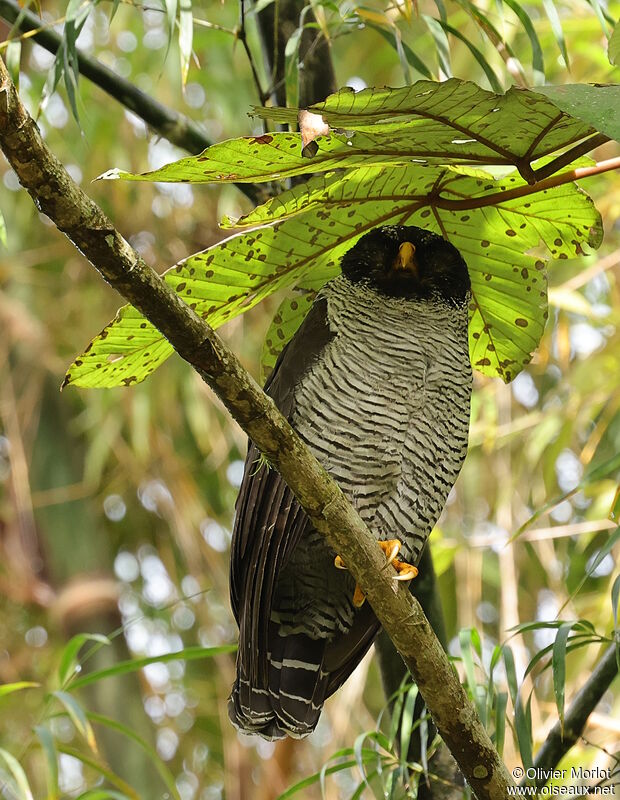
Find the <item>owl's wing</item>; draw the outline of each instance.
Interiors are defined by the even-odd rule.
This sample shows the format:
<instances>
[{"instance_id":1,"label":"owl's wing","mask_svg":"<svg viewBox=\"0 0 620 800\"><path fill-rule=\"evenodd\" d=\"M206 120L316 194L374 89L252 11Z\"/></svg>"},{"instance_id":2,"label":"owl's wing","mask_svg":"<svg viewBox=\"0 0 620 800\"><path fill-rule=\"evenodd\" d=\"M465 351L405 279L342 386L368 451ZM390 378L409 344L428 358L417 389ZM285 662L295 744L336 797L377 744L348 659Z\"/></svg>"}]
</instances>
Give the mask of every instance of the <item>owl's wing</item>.
<instances>
[{"instance_id":1,"label":"owl's wing","mask_svg":"<svg viewBox=\"0 0 620 800\"><path fill-rule=\"evenodd\" d=\"M258 673L263 667L259 660L259 652L264 652L276 579L303 533L311 527L310 520L278 472L260 460L260 453L254 444L250 443L245 463L244 475L237 500L231 550L230 587L232 609L241 629L239 655L251 680L258 678ZM314 303L300 328L281 354L265 386L265 390L285 417L290 421L294 411L294 389L332 338L327 316L327 301L320 297Z\"/></svg>"}]
</instances>

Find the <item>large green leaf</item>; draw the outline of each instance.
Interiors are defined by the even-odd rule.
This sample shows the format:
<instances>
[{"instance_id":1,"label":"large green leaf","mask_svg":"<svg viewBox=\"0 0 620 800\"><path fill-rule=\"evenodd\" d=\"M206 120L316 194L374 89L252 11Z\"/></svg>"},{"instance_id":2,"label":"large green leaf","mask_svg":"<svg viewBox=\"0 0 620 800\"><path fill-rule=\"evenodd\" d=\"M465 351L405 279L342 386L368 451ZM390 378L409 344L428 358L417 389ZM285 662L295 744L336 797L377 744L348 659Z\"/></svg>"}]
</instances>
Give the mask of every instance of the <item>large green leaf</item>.
<instances>
[{"instance_id":1,"label":"large green leaf","mask_svg":"<svg viewBox=\"0 0 620 800\"><path fill-rule=\"evenodd\" d=\"M336 276L340 272L336 264L327 263L322 267L314 268L311 273L303 282L298 284L281 303L276 312L264 339L261 357L261 377L264 381L273 368L278 357L284 346L292 337L304 319L318 291L326 281Z\"/></svg>"},{"instance_id":2,"label":"large green leaf","mask_svg":"<svg viewBox=\"0 0 620 800\"><path fill-rule=\"evenodd\" d=\"M620 85L604 85L571 84L559 86L537 86L535 91L545 95L560 109L575 118L580 119L615 140L620 141L620 115L618 111L620 104Z\"/></svg>"},{"instance_id":3,"label":"large green leaf","mask_svg":"<svg viewBox=\"0 0 620 800\"><path fill-rule=\"evenodd\" d=\"M348 87L330 96L323 102L310 106L308 110L321 116L330 126L349 130L375 130L378 123L397 126L416 121L430 123L430 128L419 127L432 136L437 129L432 123L441 123L445 137L451 132L453 137L461 135L485 144L499 156L535 159L592 133L591 128L565 114L559 115L557 106L534 92L513 87L503 95L484 90L473 83L452 78L444 82L421 81L404 88L365 89L357 93ZM297 109L264 107L255 109L258 115L279 122L293 122L296 117Z\"/></svg>"},{"instance_id":4,"label":"large green leaf","mask_svg":"<svg viewBox=\"0 0 620 800\"><path fill-rule=\"evenodd\" d=\"M262 368L267 371L299 325L318 288L337 272L340 258L365 232L380 224L411 224L437 231L455 244L469 263L473 292L469 347L474 367L510 381L530 358L539 341L546 320L546 278L543 260L530 254L542 242L556 259L580 254L582 242L597 247L602 236L599 217L590 200L572 184L553 186L548 181L540 191L524 182L534 180L533 164L538 157L548 163L557 151L593 133L594 128L564 112L540 94L514 89L499 96L471 84L453 79L440 84L424 80L401 89L342 90L311 108L331 125L345 129L317 138L318 152L312 159L302 157L300 134L277 133L223 142L196 156L141 176L109 172L106 177L162 181L271 181L313 170L315 176L266 202L235 223L225 219L224 226L256 229L240 233L174 266L163 277L195 311L215 327L250 308L275 291L296 287L283 301L266 338ZM93 387L128 385L143 380L173 352L171 346L136 309L126 305L70 368L64 383ZM485 163L516 167L518 171L500 179L475 169ZM296 120L296 109L260 109L260 113L282 122Z\"/></svg>"},{"instance_id":5,"label":"large green leaf","mask_svg":"<svg viewBox=\"0 0 620 800\"><path fill-rule=\"evenodd\" d=\"M504 96L486 91L472 83L452 79L442 83L423 81L401 89L368 89L357 93L345 88L309 110L319 114L332 126L347 130L317 137L318 153L311 159L302 156L299 133L273 133L224 141L212 146L199 155L185 158L149 173L133 174L113 169L100 177L165 182L251 182L286 178L294 175L374 164L409 164L413 162L435 164L498 164L519 166L558 150L594 132L589 125L562 112L551 101L529 91L511 88ZM283 122L296 122L298 109L260 108L256 113Z\"/></svg>"},{"instance_id":6,"label":"large green leaf","mask_svg":"<svg viewBox=\"0 0 620 800\"><path fill-rule=\"evenodd\" d=\"M527 185L516 173L501 179L462 168L416 166L394 168L367 167L344 173L323 174L282 194L252 212L237 223L252 227L271 221L271 225L240 234L184 261L166 274L164 279L214 327L255 305L268 294L287 286L299 285L312 292L337 271L338 260L360 236L378 224L410 224L431 229L451 240L467 260L472 281L473 299L470 333L470 351L473 365L485 373L511 380L530 358L540 339L546 319L546 278L543 260L526 253L542 241L556 259L580 254L582 242L597 246L601 237L600 218L590 199L572 184L561 185L533 195L518 196ZM132 307L126 307L71 367L66 382L86 386L110 386L141 381L172 352L170 345ZM310 303L303 301L282 308L268 335L268 368L299 323Z\"/></svg>"}]
</instances>

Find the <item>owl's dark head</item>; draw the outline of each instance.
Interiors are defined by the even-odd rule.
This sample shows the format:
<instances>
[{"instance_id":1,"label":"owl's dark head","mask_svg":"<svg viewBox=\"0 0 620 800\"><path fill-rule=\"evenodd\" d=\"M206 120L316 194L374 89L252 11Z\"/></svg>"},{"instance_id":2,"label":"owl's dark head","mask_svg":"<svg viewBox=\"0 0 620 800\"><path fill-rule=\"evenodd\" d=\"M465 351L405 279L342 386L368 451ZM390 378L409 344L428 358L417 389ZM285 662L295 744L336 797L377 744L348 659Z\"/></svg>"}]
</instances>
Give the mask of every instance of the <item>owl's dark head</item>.
<instances>
[{"instance_id":1,"label":"owl's dark head","mask_svg":"<svg viewBox=\"0 0 620 800\"><path fill-rule=\"evenodd\" d=\"M465 301L470 290L470 280L466 264L457 248L439 235L415 226L383 226L374 229L362 237L343 257L341 263L342 273L352 282L366 284L388 296L412 299L429 299L438 297L452 304L459 304Z\"/></svg>"}]
</instances>

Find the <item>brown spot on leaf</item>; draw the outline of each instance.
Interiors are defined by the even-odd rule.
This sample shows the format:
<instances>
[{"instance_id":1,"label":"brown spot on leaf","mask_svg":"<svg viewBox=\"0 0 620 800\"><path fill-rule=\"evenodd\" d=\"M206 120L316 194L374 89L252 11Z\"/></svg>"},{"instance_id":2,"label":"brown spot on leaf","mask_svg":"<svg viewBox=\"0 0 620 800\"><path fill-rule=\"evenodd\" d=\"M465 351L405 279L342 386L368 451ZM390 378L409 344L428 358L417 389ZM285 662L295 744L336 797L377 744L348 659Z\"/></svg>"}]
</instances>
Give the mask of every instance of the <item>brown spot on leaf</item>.
<instances>
[{"instance_id":1,"label":"brown spot on leaf","mask_svg":"<svg viewBox=\"0 0 620 800\"><path fill-rule=\"evenodd\" d=\"M517 235L515 231L511 229L507 229L505 232L507 236L513 237Z\"/></svg>"},{"instance_id":2,"label":"brown spot on leaf","mask_svg":"<svg viewBox=\"0 0 620 800\"><path fill-rule=\"evenodd\" d=\"M262 145L265 144L269 144L273 139L273 135L265 134L254 138L250 140L252 144L258 144Z\"/></svg>"},{"instance_id":3,"label":"brown spot on leaf","mask_svg":"<svg viewBox=\"0 0 620 800\"><path fill-rule=\"evenodd\" d=\"M177 292L181 292L185 289L186 285L186 282L182 282L177 285Z\"/></svg>"},{"instance_id":4,"label":"brown spot on leaf","mask_svg":"<svg viewBox=\"0 0 620 800\"><path fill-rule=\"evenodd\" d=\"M476 366L488 366L491 364L490 359L489 359L485 357L481 359L476 362Z\"/></svg>"},{"instance_id":5,"label":"brown spot on leaf","mask_svg":"<svg viewBox=\"0 0 620 800\"><path fill-rule=\"evenodd\" d=\"M489 240L485 240L487 239L481 241L481 246L485 248L489 246L490 244Z\"/></svg>"},{"instance_id":6,"label":"brown spot on leaf","mask_svg":"<svg viewBox=\"0 0 620 800\"><path fill-rule=\"evenodd\" d=\"M529 324L527 320L523 318L516 318L515 320L515 324L520 327L524 328L528 326L528 324Z\"/></svg>"}]
</instances>

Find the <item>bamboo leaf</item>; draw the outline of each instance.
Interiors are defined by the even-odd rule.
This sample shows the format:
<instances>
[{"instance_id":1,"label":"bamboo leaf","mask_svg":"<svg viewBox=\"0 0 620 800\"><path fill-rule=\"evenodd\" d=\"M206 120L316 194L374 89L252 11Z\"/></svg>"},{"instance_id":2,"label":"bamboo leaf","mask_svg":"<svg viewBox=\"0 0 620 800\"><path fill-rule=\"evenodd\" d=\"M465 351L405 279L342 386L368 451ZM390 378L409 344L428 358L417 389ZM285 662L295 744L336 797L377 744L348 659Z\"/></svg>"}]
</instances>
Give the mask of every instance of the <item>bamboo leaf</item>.
<instances>
[{"instance_id":1,"label":"bamboo leaf","mask_svg":"<svg viewBox=\"0 0 620 800\"><path fill-rule=\"evenodd\" d=\"M603 34L607 37L609 37L609 26L612 26L617 22L607 11L604 5L598 0L586 0L593 9L600 23Z\"/></svg>"},{"instance_id":2,"label":"bamboo leaf","mask_svg":"<svg viewBox=\"0 0 620 800\"><path fill-rule=\"evenodd\" d=\"M612 611L614 622L614 629L618 629L618 609L620 594L620 574L616 578L612 587L611 595Z\"/></svg>"},{"instance_id":3,"label":"bamboo leaf","mask_svg":"<svg viewBox=\"0 0 620 800\"><path fill-rule=\"evenodd\" d=\"M303 790L319 782L324 786L324 780L326 776L349 769L357 765L356 759L349 757L337 764L330 766L328 761L320 771L307 777L290 787L277 797L277 800L285 800L297 794ZM330 758L330 762L339 758L352 754L352 748L347 748L335 754ZM377 755L375 751L367 750L362 754L363 761L372 761L376 760Z\"/></svg>"},{"instance_id":4,"label":"bamboo leaf","mask_svg":"<svg viewBox=\"0 0 620 800\"><path fill-rule=\"evenodd\" d=\"M76 669L77 663L77 655L84 644L89 641L99 643L105 645L110 645L110 640L106 636L98 634L90 634L84 633L73 636L64 648L61 655L61 660L58 669L59 684L63 685Z\"/></svg>"},{"instance_id":5,"label":"bamboo leaf","mask_svg":"<svg viewBox=\"0 0 620 800\"><path fill-rule=\"evenodd\" d=\"M553 645L552 656L552 666L554 693L561 729L563 734L564 718L565 687L566 671L566 653L568 638L570 633L574 626L574 622L565 622L559 628Z\"/></svg>"},{"instance_id":6,"label":"bamboo leaf","mask_svg":"<svg viewBox=\"0 0 620 800\"><path fill-rule=\"evenodd\" d=\"M531 517L522 524L512 536L509 541L512 542L517 538L534 522L560 503L580 490L617 472L620 468L620 454L616 454L609 459L593 468L589 469L580 482L574 489L555 497L537 509Z\"/></svg>"},{"instance_id":7,"label":"bamboo leaf","mask_svg":"<svg viewBox=\"0 0 620 800\"><path fill-rule=\"evenodd\" d=\"M62 704L65 708L70 718L78 732L83 736L90 748L96 754L98 754L98 750L94 732L87 718L86 714L76 699L65 691L57 691L52 693Z\"/></svg>"},{"instance_id":8,"label":"bamboo leaf","mask_svg":"<svg viewBox=\"0 0 620 800\"><path fill-rule=\"evenodd\" d=\"M620 22L617 22L608 43L608 56L609 60L612 65L618 65L620 61Z\"/></svg>"},{"instance_id":9,"label":"bamboo leaf","mask_svg":"<svg viewBox=\"0 0 620 800\"><path fill-rule=\"evenodd\" d=\"M561 22L554 0L543 0L543 7L549 20L551 28L563 58L567 69L570 70L570 63Z\"/></svg>"},{"instance_id":10,"label":"bamboo leaf","mask_svg":"<svg viewBox=\"0 0 620 800\"><path fill-rule=\"evenodd\" d=\"M567 652L571 652L576 649L595 643L600 644L603 638L599 636L594 636L590 634L581 634L572 636L568 639L570 643L567 646ZM553 651L553 644L550 644L535 654L530 661L524 675L525 678L532 672L536 665L550 653ZM551 667L551 659L544 664L542 672Z\"/></svg>"},{"instance_id":11,"label":"bamboo leaf","mask_svg":"<svg viewBox=\"0 0 620 800\"><path fill-rule=\"evenodd\" d=\"M375 752L375 759L380 758L376 752L363 747L363 745L367 737L367 733L362 733L356 737L353 747L353 752L358 769L362 777L362 782L367 788L372 789L367 778L365 766L368 760L365 756L370 752Z\"/></svg>"},{"instance_id":12,"label":"bamboo leaf","mask_svg":"<svg viewBox=\"0 0 620 800\"><path fill-rule=\"evenodd\" d=\"M390 46L397 50L402 66L404 55L405 62L426 78L432 79L432 74L426 65L408 45L402 41L399 34L391 33L380 26L371 22L366 22L366 25L374 30L381 35Z\"/></svg>"},{"instance_id":13,"label":"bamboo leaf","mask_svg":"<svg viewBox=\"0 0 620 800\"><path fill-rule=\"evenodd\" d=\"M519 692L513 653L509 646L504 645L502 649L507 681L510 694L515 714L515 719L514 723L517 736L517 740L523 766L527 769L532 763L532 743L531 720L527 712L524 708Z\"/></svg>"},{"instance_id":14,"label":"bamboo leaf","mask_svg":"<svg viewBox=\"0 0 620 800\"><path fill-rule=\"evenodd\" d=\"M446 22L438 21L444 30L457 38L464 43L481 67L486 76L493 91L499 94L502 93L503 88L501 83L490 64L479 49L475 47L471 41L463 34L458 30Z\"/></svg>"},{"instance_id":15,"label":"bamboo leaf","mask_svg":"<svg viewBox=\"0 0 620 800\"><path fill-rule=\"evenodd\" d=\"M48 792L48 796L47 800L56 800L59 796L58 773L58 754L55 745L53 736L49 729L43 725L34 727L34 731L41 744L45 756L46 762Z\"/></svg>"},{"instance_id":16,"label":"bamboo leaf","mask_svg":"<svg viewBox=\"0 0 620 800\"><path fill-rule=\"evenodd\" d=\"M33 688L41 686L39 683L27 681L21 681L5 684L0 684L0 698L21 690L28 688Z\"/></svg>"},{"instance_id":17,"label":"bamboo leaf","mask_svg":"<svg viewBox=\"0 0 620 800\"><path fill-rule=\"evenodd\" d=\"M95 683L106 678L122 675L137 671L150 664L183 660L187 661L207 658L236 651L236 645L225 645L211 648L197 646L184 648L182 651L118 662L113 666L97 670L72 681L68 688L72 690Z\"/></svg>"},{"instance_id":18,"label":"bamboo leaf","mask_svg":"<svg viewBox=\"0 0 620 800\"><path fill-rule=\"evenodd\" d=\"M4 748L0 748L0 760L4 761L9 772L14 780L17 791L18 800L33 800L33 796L29 784L27 777L22 767L17 759Z\"/></svg>"},{"instance_id":19,"label":"bamboo leaf","mask_svg":"<svg viewBox=\"0 0 620 800\"><path fill-rule=\"evenodd\" d=\"M477 649L476 641L479 645L479 635L473 628L466 628L459 631L459 639L461 650L461 654L465 670L467 684L471 696L477 708L484 725L486 721L486 705L478 689L478 683L476 679L473 651Z\"/></svg>"},{"instance_id":20,"label":"bamboo leaf","mask_svg":"<svg viewBox=\"0 0 620 800\"><path fill-rule=\"evenodd\" d=\"M502 757L505 738L505 728L507 704L508 696L506 692L498 692L495 705L495 727L494 740L495 746L500 756Z\"/></svg>"},{"instance_id":21,"label":"bamboo leaf","mask_svg":"<svg viewBox=\"0 0 620 800\"><path fill-rule=\"evenodd\" d=\"M119 733L138 744L141 749L145 752L151 762L155 767L161 778L168 790L170 796L176 800L182 800L176 785L174 776L159 756L154 748L133 730L127 726L118 721L97 713L90 712L87 714L89 721L102 725L109 729Z\"/></svg>"},{"instance_id":22,"label":"bamboo leaf","mask_svg":"<svg viewBox=\"0 0 620 800\"><path fill-rule=\"evenodd\" d=\"M611 534L605 543L596 554L589 564L586 571L576 587L571 593L560 609L559 613L574 599L581 590L588 578L590 578L603 560L612 550L620 540L620 526L618 526Z\"/></svg>"},{"instance_id":23,"label":"bamboo leaf","mask_svg":"<svg viewBox=\"0 0 620 800\"><path fill-rule=\"evenodd\" d=\"M19 90L21 57L21 40L16 40L14 41L9 41L6 46L4 57L7 69L12 80L17 90Z\"/></svg>"},{"instance_id":24,"label":"bamboo leaf","mask_svg":"<svg viewBox=\"0 0 620 800\"><path fill-rule=\"evenodd\" d=\"M537 35L528 13L516 0L503 0L511 9L521 23L530 41L530 45L532 50L532 64L534 80L535 85L544 83L544 63L543 52Z\"/></svg>"},{"instance_id":25,"label":"bamboo leaf","mask_svg":"<svg viewBox=\"0 0 620 800\"><path fill-rule=\"evenodd\" d=\"M193 34L193 18L191 0L180 0L179 27L179 49L181 69L181 75L182 87L186 86L192 50Z\"/></svg>"},{"instance_id":26,"label":"bamboo leaf","mask_svg":"<svg viewBox=\"0 0 620 800\"><path fill-rule=\"evenodd\" d=\"M104 762L95 756L86 754L75 748L65 745L58 744L58 750L63 753L71 756L97 772L111 784L120 790L120 794L113 791L103 796L106 798L111 797L117 800L142 800L137 792L125 781L119 776ZM95 797L89 797L88 792L82 795L90 800L100 800L97 796L97 790L95 790Z\"/></svg>"},{"instance_id":27,"label":"bamboo leaf","mask_svg":"<svg viewBox=\"0 0 620 800\"><path fill-rule=\"evenodd\" d=\"M418 696L418 688L414 683L406 694L400 721L400 748L401 766L406 765L407 756L412 733L414 725L414 708L416 700Z\"/></svg>"},{"instance_id":28,"label":"bamboo leaf","mask_svg":"<svg viewBox=\"0 0 620 800\"><path fill-rule=\"evenodd\" d=\"M441 22L432 17L423 14L421 17L426 24L430 33L434 40L439 66L446 77L451 77L452 73L450 58L450 48L447 36ZM443 16L441 21L445 22Z\"/></svg>"}]
</instances>

